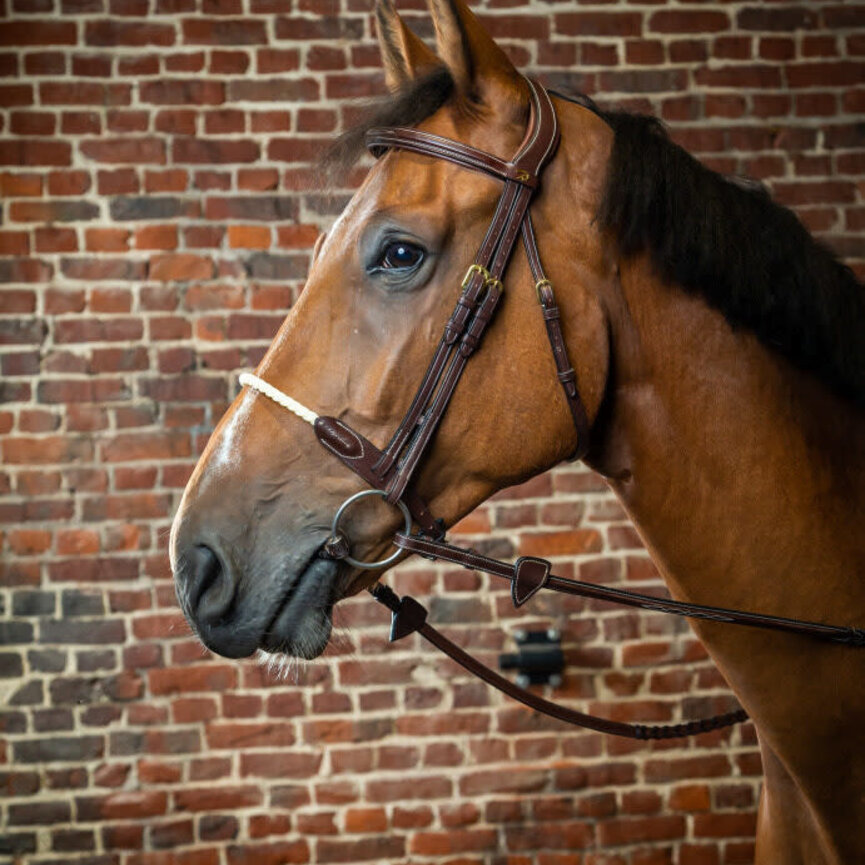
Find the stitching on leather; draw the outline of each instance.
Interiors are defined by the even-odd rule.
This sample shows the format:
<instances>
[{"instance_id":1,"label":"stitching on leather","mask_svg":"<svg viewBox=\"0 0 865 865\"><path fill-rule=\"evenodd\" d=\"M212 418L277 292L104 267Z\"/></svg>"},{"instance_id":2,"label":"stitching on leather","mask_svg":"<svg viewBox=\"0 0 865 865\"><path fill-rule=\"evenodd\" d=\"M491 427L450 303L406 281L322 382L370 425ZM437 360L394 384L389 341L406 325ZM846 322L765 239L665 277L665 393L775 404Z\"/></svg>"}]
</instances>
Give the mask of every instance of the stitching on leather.
<instances>
[{"instance_id":1,"label":"stitching on leather","mask_svg":"<svg viewBox=\"0 0 865 865\"><path fill-rule=\"evenodd\" d=\"M340 431L349 433L359 445L361 452L359 456L350 456L342 454L330 445L325 439L321 438L319 440L325 447L341 459L354 461L363 460L365 453L365 449L364 442L354 430L341 424Z\"/></svg>"}]
</instances>

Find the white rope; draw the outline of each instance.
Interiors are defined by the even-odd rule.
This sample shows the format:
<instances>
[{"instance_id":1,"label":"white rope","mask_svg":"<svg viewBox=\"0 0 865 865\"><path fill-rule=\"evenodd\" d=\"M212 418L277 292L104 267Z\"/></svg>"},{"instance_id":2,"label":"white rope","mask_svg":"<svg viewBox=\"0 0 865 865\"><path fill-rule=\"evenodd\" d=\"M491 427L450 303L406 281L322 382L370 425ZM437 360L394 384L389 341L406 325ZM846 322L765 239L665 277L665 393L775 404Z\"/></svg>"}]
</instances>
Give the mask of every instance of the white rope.
<instances>
[{"instance_id":1,"label":"white rope","mask_svg":"<svg viewBox=\"0 0 865 865\"><path fill-rule=\"evenodd\" d=\"M244 373L239 376L239 381L242 386L247 386L259 392L313 426L319 415L254 374Z\"/></svg>"}]
</instances>

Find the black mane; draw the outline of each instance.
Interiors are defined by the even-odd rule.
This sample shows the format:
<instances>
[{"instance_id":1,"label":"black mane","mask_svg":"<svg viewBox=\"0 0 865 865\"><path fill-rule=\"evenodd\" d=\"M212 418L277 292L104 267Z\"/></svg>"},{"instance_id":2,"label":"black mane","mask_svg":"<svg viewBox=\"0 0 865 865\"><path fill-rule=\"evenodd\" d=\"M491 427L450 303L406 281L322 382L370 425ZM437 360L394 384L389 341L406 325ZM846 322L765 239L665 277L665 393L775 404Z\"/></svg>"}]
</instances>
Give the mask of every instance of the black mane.
<instances>
[{"instance_id":1,"label":"black mane","mask_svg":"<svg viewBox=\"0 0 865 865\"><path fill-rule=\"evenodd\" d=\"M647 251L662 278L704 298L735 328L751 329L761 342L802 369L812 372L839 394L865 406L865 287L828 249L812 237L791 211L773 202L763 188L724 177L708 169L669 139L660 122L653 117L601 112L615 134L604 199L599 212L599 223L613 232L623 255Z\"/></svg>"},{"instance_id":2,"label":"black mane","mask_svg":"<svg viewBox=\"0 0 865 865\"><path fill-rule=\"evenodd\" d=\"M623 255L647 252L662 278L706 299L733 327L750 329L762 343L802 369L813 373L836 392L865 407L865 286L823 245L814 239L791 211L773 202L761 185L728 178L710 170L669 139L662 124L652 117L600 110L587 97L566 97L594 111L615 131L603 202L599 210L599 224L613 233ZM330 175L347 171L365 151L365 132L376 126L413 126L430 116L451 97L455 83L442 66L386 99L368 107L360 124L341 135L323 160Z\"/></svg>"},{"instance_id":3,"label":"black mane","mask_svg":"<svg viewBox=\"0 0 865 865\"><path fill-rule=\"evenodd\" d=\"M400 126L413 127L433 114L450 98L455 86L452 76L445 67L441 66L411 82L387 98L373 101L367 104L360 122L340 135L323 156L322 165L325 175L333 179L341 178L366 151L365 138L367 132L372 128Z\"/></svg>"}]
</instances>

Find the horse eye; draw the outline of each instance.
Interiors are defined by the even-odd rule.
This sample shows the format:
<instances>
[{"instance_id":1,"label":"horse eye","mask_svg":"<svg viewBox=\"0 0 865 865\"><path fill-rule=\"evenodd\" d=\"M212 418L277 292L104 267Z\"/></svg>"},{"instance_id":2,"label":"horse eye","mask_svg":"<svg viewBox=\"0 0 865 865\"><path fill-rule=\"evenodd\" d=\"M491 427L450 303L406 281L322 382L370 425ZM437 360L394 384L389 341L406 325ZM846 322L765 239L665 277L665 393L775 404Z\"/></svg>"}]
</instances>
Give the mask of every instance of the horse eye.
<instances>
[{"instance_id":1,"label":"horse eye","mask_svg":"<svg viewBox=\"0 0 865 865\"><path fill-rule=\"evenodd\" d=\"M386 270L402 270L414 268L420 264L424 257L424 250L410 243L401 241L390 243L383 251L378 266Z\"/></svg>"}]
</instances>

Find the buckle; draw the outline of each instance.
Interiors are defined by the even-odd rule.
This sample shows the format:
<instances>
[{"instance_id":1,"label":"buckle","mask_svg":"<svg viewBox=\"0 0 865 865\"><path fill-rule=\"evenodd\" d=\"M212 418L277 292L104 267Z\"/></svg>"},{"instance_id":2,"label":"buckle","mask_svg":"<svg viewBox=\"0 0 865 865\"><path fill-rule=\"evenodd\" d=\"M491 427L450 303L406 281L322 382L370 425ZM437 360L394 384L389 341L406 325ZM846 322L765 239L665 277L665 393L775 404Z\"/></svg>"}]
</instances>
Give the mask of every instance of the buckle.
<instances>
[{"instance_id":1,"label":"buckle","mask_svg":"<svg viewBox=\"0 0 865 865\"><path fill-rule=\"evenodd\" d=\"M544 302L541 295L541 289L545 287L549 288L552 293L553 288L552 284L550 280L546 278L540 280L535 284L535 288L537 299L541 306L545 306Z\"/></svg>"},{"instance_id":2,"label":"buckle","mask_svg":"<svg viewBox=\"0 0 865 865\"><path fill-rule=\"evenodd\" d=\"M469 285L474 277L475 274L479 274L483 277L484 283L490 279L490 275L486 268L476 263L469 267L461 283L461 289L465 290Z\"/></svg>"}]
</instances>

